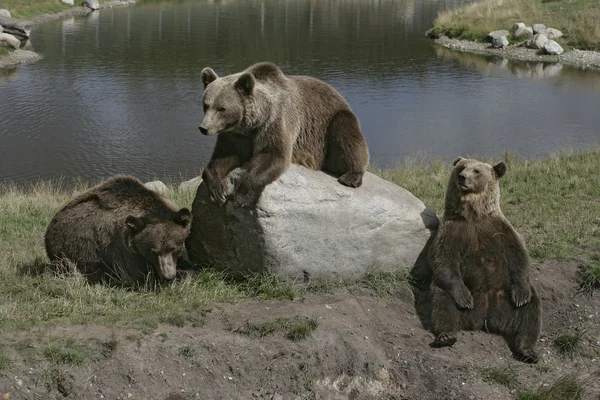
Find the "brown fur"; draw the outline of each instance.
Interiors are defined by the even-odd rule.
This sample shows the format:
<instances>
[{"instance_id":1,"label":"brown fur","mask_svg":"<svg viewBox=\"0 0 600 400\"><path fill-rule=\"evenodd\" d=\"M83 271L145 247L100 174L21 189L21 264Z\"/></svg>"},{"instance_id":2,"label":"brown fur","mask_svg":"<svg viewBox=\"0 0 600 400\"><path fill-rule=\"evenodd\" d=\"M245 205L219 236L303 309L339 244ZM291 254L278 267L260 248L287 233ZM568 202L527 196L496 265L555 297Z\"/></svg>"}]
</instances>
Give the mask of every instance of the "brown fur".
<instances>
[{"instance_id":1,"label":"brown fur","mask_svg":"<svg viewBox=\"0 0 600 400\"><path fill-rule=\"evenodd\" d=\"M207 67L201 72L205 90L203 104L205 114L199 129L205 134L219 134L211 160L202 174L214 200L222 204L226 202L226 188L225 179L228 173L235 168L243 166L247 172L233 195L233 202L239 206L251 207L255 206L265 186L277 179L293 162L312 169L327 171L339 177L339 183L355 188L361 185L364 172L369 161L368 149L357 118L341 95L331 86L314 78L303 76L287 76L273 63L257 63L243 72L219 78L213 70Z\"/></svg>"},{"instance_id":2,"label":"brown fur","mask_svg":"<svg viewBox=\"0 0 600 400\"><path fill-rule=\"evenodd\" d=\"M184 242L189 234L191 214L186 208L178 209L155 192L147 188L136 178L125 176L116 176L92 188L71 200L59 210L50 223L45 234L45 243L48 256L54 262L67 259L76 264L78 269L93 282L109 280L117 274L119 279L130 278L135 282L142 282L152 270L162 279L173 279L175 275L177 258L184 249Z\"/></svg>"},{"instance_id":3,"label":"brown fur","mask_svg":"<svg viewBox=\"0 0 600 400\"><path fill-rule=\"evenodd\" d=\"M516 356L527 362L537 362L538 358L535 348L541 330L541 308L540 301L529 279L530 263L524 241L501 212L499 180L506 172L506 165L502 162L494 166L475 160L458 158L449 180L445 203L445 213L440 230L430 251L429 256L433 271L432 296L432 321L433 331L436 336L432 346L437 347L453 345L456 340L455 333L460 330L485 330L503 335Z\"/></svg>"}]
</instances>

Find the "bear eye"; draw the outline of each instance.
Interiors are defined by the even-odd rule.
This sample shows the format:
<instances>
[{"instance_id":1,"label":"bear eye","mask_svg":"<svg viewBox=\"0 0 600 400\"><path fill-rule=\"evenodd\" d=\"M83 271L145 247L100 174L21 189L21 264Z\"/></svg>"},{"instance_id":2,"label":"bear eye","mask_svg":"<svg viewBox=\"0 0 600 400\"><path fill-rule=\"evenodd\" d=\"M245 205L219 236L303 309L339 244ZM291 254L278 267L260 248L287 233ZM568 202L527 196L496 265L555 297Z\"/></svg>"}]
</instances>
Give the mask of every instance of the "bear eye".
<instances>
[{"instance_id":1,"label":"bear eye","mask_svg":"<svg viewBox=\"0 0 600 400\"><path fill-rule=\"evenodd\" d=\"M480 170L478 169L474 169L474 173L478 174L479 172L480 174Z\"/></svg>"},{"instance_id":2,"label":"bear eye","mask_svg":"<svg viewBox=\"0 0 600 400\"><path fill-rule=\"evenodd\" d=\"M224 107L220 107L216 109L218 110L216 111L220 112L224 112L226 109Z\"/></svg>"}]
</instances>

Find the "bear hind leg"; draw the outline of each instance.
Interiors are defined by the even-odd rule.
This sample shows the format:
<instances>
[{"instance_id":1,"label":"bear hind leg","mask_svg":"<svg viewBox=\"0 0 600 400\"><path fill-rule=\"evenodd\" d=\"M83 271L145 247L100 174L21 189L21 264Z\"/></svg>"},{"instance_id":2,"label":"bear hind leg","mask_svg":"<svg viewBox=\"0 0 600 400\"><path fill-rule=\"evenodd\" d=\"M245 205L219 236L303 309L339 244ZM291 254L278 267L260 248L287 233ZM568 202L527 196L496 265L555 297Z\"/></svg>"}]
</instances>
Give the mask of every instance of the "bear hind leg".
<instances>
[{"instance_id":1,"label":"bear hind leg","mask_svg":"<svg viewBox=\"0 0 600 400\"><path fill-rule=\"evenodd\" d=\"M429 346L436 348L448 346L452 346L457 341L456 334L460 328L460 312L456 306L454 301L450 295L444 290L434 286L431 290L432 313L431 318L432 330L435 336L434 340Z\"/></svg>"},{"instance_id":2,"label":"bear hind leg","mask_svg":"<svg viewBox=\"0 0 600 400\"><path fill-rule=\"evenodd\" d=\"M541 327L541 304L534 287L531 285L532 295L530 302L522 306L517 308L505 294L498 296L497 302L488 316L488 327L492 332L500 334L504 336L508 344L516 359L528 363L537 363L539 358L535 350L536 345L540 335Z\"/></svg>"},{"instance_id":3,"label":"bear hind leg","mask_svg":"<svg viewBox=\"0 0 600 400\"><path fill-rule=\"evenodd\" d=\"M339 177L338 180L341 184L351 187L357 187L361 186L364 173L369 161L368 147L360 128L359 122L355 115L349 110L343 110L336 113L329 124L326 141L326 153L323 169Z\"/></svg>"}]
</instances>

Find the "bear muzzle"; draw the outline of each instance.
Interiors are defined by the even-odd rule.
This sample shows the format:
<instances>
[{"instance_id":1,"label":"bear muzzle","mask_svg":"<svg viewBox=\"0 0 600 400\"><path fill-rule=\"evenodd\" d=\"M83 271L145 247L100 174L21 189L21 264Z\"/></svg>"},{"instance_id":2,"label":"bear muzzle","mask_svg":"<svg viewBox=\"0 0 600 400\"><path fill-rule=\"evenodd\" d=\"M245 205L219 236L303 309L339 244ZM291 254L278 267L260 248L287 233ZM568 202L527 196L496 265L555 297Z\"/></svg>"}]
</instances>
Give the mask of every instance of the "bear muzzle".
<instances>
[{"instance_id":1,"label":"bear muzzle","mask_svg":"<svg viewBox=\"0 0 600 400\"><path fill-rule=\"evenodd\" d=\"M160 278L166 280L171 280L175 278L177 270L177 265L176 258L173 253L168 253L170 254L159 255L158 258L157 272Z\"/></svg>"}]
</instances>

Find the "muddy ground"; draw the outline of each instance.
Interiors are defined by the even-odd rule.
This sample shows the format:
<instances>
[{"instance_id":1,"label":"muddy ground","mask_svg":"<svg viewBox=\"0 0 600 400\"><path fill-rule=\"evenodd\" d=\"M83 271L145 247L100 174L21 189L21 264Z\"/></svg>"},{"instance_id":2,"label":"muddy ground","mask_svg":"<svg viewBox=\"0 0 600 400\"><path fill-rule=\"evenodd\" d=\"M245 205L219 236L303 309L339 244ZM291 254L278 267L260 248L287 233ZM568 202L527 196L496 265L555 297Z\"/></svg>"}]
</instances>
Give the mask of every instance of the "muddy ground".
<instances>
[{"instance_id":1,"label":"muddy ground","mask_svg":"<svg viewBox=\"0 0 600 400\"><path fill-rule=\"evenodd\" d=\"M593 296L578 291L578 260L535 264L533 278L544 305L544 328L538 347L542 359L536 366L515 361L502 337L480 332L461 332L452 348L434 349L428 346L434 337L423 326L416 309L427 310L426 296L407 285L400 285L393 294L381 296L367 289L339 290L331 294L311 293L297 300L250 300L229 304L212 304L188 322L151 326L141 329L120 321L111 326L76 325L0 333L0 343L13 364L0 372L0 393L10 399L393 399L429 400L458 399L515 399L520 391L551 385L560 377L573 372L586 383L583 399L600 400L600 293ZM316 320L317 328L304 340L293 340L284 332L249 334L248 327L276 321L278 317ZM552 340L560 334L576 332L585 329L579 348L573 356L561 354ZM512 375L510 382L496 383L501 379L489 377L490 368Z\"/></svg>"}]
</instances>

